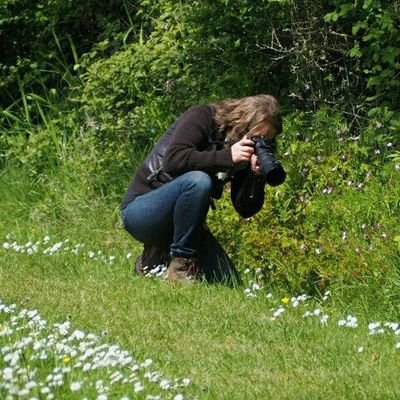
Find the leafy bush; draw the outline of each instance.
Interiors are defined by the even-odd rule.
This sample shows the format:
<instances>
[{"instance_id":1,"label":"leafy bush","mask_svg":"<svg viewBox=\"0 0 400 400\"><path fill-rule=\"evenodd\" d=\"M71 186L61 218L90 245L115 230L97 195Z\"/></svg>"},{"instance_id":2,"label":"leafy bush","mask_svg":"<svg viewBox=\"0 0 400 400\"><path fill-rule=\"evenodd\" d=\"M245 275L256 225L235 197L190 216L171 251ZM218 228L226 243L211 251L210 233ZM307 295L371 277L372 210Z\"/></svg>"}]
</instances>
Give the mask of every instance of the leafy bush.
<instances>
[{"instance_id":1,"label":"leafy bush","mask_svg":"<svg viewBox=\"0 0 400 400\"><path fill-rule=\"evenodd\" d=\"M367 100L386 105L398 109L400 80L398 79L400 71L400 52L399 5L397 1L383 2L379 0L348 1L338 0L336 4L336 10L326 15L324 20L332 22L340 22L339 28L352 46L349 51L349 56L355 60L353 71L359 79L365 76L367 84L362 93L371 95Z\"/></svg>"}]
</instances>

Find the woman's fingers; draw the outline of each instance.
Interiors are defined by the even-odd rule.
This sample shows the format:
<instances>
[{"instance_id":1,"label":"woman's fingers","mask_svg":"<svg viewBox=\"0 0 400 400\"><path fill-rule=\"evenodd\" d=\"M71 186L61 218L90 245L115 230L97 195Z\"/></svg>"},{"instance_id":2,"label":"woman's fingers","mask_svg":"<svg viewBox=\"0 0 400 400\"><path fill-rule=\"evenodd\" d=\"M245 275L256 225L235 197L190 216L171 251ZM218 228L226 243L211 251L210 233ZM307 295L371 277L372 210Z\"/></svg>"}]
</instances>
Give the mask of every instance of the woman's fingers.
<instances>
[{"instance_id":1,"label":"woman's fingers","mask_svg":"<svg viewBox=\"0 0 400 400\"><path fill-rule=\"evenodd\" d=\"M254 153L251 157L251 168L254 174L259 175L261 174L260 167L259 165L257 156Z\"/></svg>"},{"instance_id":2,"label":"woman's fingers","mask_svg":"<svg viewBox=\"0 0 400 400\"><path fill-rule=\"evenodd\" d=\"M254 153L253 142L250 140L243 138L243 139L231 146L232 157L233 163L236 163L244 161L250 161L251 159L252 154Z\"/></svg>"}]
</instances>

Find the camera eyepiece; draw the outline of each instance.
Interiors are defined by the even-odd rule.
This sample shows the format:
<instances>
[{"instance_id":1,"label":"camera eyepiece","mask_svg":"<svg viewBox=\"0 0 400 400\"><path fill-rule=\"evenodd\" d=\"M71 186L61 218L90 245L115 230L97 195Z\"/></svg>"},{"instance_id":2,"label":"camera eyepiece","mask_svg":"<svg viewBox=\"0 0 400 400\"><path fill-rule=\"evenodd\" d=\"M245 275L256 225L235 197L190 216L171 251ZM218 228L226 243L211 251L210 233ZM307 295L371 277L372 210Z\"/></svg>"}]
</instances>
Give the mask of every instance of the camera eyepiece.
<instances>
[{"instance_id":1,"label":"camera eyepiece","mask_svg":"<svg viewBox=\"0 0 400 400\"><path fill-rule=\"evenodd\" d=\"M268 184L272 186L276 186L281 185L285 181L286 177L286 173L281 164L274 156L274 142L270 139L265 137L259 136L255 136L250 139L254 142L255 154L257 155L261 173L265 179Z\"/></svg>"}]
</instances>

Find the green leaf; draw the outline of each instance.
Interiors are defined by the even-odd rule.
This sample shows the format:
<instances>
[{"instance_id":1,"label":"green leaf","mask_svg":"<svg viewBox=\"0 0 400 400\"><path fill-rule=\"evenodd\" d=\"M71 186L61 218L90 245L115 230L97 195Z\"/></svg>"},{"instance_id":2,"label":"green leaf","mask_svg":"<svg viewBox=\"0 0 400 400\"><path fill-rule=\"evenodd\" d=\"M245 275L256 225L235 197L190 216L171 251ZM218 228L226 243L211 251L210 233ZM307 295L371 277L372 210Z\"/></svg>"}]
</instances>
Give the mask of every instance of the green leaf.
<instances>
[{"instance_id":1,"label":"green leaf","mask_svg":"<svg viewBox=\"0 0 400 400\"><path fill-rule=\"evenodd\" d=\"M361 57L362 55L359 45L358 44L352 48L349 53L350 57L357 58Z\"/></svg>"},{"instance_id":2,"label":"green leaf","mask_svg":"<svg viewBox=\"0 0 400 400\"><path fill-rule=\"evenodd\" d=\"M353 3L345 3L340 6L339 16L342 17L348 15L350 11L354 9L354 7Z\"/></svg>"},{"instance_id":3,"label":"green leaf","mask_svg":"<svg viewBox=\"0 0 400 400\"><path fill-rule=\"evenodd\" d=\"M353 25L352 30L352 34L355 35L357 34L360 29L361 29L365 30L368 26L366 22L364 21L359 21Z\"/></svg>"},{"instance_id":4,"label":"green leaf","mask_svg":"<svg viewBox=\"0 0 400 400\"><path fill-rule=\"evenodd\" d=\"M339 16L340 15L336 12L332 12L327 14L324 16L324 21L327 22L332 22L330 21L336 22Z\"/></svg>"}]
</instances>

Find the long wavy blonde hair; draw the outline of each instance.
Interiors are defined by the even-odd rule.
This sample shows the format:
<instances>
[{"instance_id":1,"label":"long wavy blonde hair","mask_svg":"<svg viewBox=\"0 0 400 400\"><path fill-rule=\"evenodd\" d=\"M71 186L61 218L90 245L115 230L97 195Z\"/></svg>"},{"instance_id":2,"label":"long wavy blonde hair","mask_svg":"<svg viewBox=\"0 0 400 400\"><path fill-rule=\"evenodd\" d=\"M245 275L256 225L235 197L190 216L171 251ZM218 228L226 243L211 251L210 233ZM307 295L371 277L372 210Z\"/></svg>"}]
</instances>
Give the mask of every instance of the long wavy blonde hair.
<instances>
[{"instance_id":1,"label":"long wavy blonde hair","mask_svg":"<svg viewBox=\"0 0 400 400\"><path fill-rule=\"evenodd\" d=\"M275 97L265 94L250 96L238 99L228 99L218 102L212 104L215 113L214 118L218 125L220 133L226 131L228 138L232 140L240 140L246 134L252 130L264 125L268 123L272 125L277 133L282 132L282 119L278 102Z\"/></svg>"}]
</instances>

